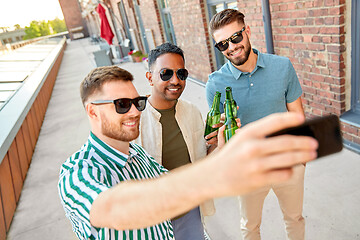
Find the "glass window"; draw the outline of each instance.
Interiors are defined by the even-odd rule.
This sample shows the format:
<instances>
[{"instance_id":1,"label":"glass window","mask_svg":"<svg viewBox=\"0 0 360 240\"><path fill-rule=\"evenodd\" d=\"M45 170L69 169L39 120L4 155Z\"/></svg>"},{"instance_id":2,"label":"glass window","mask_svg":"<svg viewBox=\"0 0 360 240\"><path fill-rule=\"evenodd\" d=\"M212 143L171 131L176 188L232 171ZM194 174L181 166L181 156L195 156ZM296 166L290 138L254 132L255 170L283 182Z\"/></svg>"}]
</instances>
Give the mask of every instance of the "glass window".
<instances>
[{"instance_id":1,"label":"glass window","mask_svg":"<svg viewBox=\"0 0 360 240\"><path fill-rule=\"evenodd\" d=\"M158 3L160 7L160 11L163 24L165 33L166 41L167 41L176 45L176 41L175 34L173 27L169 4L167 0L159 0Z\"/></svg>"},{"instance_id":2,"label":"glass window","mask_svg":"<svg viewBox=\"0 0 360 240\"><path fill-rule=\"evenodd\" d=\"M222 10L230 8L231 9L238 9L237 5L237 1L223 1L209 0L207 1L208 3L209 15L210 19L217 13L222 11ZM210 35L211 41L212 43L213 41L213 45L216 61L216 68L219 69L222 65L226 63L227 60L221 52L214 47L215 42Z\"/></svg>"}]
</instances>

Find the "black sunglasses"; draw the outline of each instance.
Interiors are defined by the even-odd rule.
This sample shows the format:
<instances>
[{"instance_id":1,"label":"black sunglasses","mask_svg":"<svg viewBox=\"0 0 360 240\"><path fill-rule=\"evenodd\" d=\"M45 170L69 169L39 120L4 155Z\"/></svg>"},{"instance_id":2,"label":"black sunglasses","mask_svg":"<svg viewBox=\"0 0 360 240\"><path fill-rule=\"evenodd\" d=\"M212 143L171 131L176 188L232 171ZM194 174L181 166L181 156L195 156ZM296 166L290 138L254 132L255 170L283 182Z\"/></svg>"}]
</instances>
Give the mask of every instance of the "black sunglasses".
<instances>
[{"instance_id":1,"label":"black sunglasses","mask_svg":"<svg viewBox=\"0 0 360 240\"><path fill-rule=\"evenodd\" d=\"M244 26L241 30L233 34L233 35L226 39L215 44L215 46L218 50L223 51L225 51L229 46L229 41L235 44L240 43L243 39L243 37L242 32L245 31L245 27Z\"/></svg>"},{"instance_id":2,"label":"black sunglasses","mask_svg":"<svg viewBox=\"0 0 360 240\"><path fill-rule=\"evenodd\" d=\"M166 81L170 80L172 77L174 73L174 70L165 68L163 70L162 68L159 72L161 80ZM176 74L179 79L184 81L185 80L187 79L188 75L188 70L183 68L181 68L176 70Z\"/></svg>"},{"instance_id":3,"label":"black sunglasses","mask_svg":"<svg viewBox=\"0 0 360 240\"><path fill-rule=\"evenodd\" d=\"M125 114L126 113L131 109L131 105L134 104L138 111L142 111L144 110L146 106L146 102L147 98L146 96L141 96L133 99L127 98L122 98L114 100L99 100L91 102L91 104L97 105L110 103L114 103L115 107L117 113L121 114Z\"/></svg>"}]
</instances>

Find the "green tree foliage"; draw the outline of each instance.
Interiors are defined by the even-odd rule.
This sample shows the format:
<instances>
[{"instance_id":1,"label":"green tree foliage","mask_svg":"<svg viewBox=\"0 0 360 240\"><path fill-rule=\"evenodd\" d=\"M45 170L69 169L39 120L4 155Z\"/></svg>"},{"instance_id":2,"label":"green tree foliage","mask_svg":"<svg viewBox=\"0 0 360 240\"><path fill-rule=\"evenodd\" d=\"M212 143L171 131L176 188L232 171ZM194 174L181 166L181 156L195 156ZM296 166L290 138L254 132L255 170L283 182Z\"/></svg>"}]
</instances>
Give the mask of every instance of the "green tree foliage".
<instances>
[{"instance_id":1,"label":"green tree foliage","mask_svg":"<svg viewBox=\"0 0 360 240\"><path fill-rule=\"evenodd\" d=\"M56 19L48 21L32 21L29 26L25 27L25 34L24 40L29 39L45 36L52 34L63 32L67 30L66 28L65 21L58 18L56 18Z\"/></svg>"},{"instance_id":2,"label":"green tree foliage","mask_svg":"<svg viewBox=\"0 0 360 240\"><path fill-rule=\"evenodd\" d=\"M15 24L14 27L16 30L21 29L21 26L19 24Z\"/></svg>"},{"instance_id":3,"label":"green tree foliage","mask_svg":"<svg viewBox=\"0 0 360 240\"><path fill-rule=\"evenodd\" d=\"M60 20L59 18L55 18L54 20L49 21L50 24L54 32L54 33L58 33L62 32L67 31L67 28L64 20Z\"/></svg>"}]
</instances>

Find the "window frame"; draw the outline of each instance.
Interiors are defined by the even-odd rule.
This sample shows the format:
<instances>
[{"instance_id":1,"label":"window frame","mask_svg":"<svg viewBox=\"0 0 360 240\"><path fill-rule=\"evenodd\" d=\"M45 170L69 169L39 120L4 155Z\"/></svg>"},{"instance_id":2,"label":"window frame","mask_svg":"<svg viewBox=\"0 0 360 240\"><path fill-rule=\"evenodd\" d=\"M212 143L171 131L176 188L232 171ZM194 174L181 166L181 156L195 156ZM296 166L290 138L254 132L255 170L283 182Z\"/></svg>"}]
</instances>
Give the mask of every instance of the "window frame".
<instances>
[{"instance_id":1,"label":"window frame","mask_svg":"<svg viewBox=\"0 0 360 240\"><path fill-rule=\"evenodd\" d=\"M351 53L351 110L356 113L360 115L360 70L358 66L360 65L360 28L359 30L360 24L360 3L356 0L352 0L351 24L351 37L352 35L351 44L352 48Z\"/></svg>"}]
</instances>

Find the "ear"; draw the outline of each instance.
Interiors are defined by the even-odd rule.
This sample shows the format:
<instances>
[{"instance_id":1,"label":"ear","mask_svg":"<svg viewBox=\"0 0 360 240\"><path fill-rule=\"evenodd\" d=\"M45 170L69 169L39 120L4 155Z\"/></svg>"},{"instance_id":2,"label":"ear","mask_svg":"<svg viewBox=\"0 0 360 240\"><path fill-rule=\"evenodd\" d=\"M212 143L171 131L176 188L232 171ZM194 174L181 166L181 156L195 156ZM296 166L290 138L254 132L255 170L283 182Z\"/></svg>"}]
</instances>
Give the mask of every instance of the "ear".
<instances>
[{"instance_id":1,"label":"ear","mask_svg":"<svg viewBox=\"0 0 360 240\"><path fill-rule=\"evenodd\" d=\"M249 25L247 25L245 29L246 35L247 33L249 40L251 36L251 30Z\"/></svg>"},{"instance_id":2,"label":"ear","mask_svg":"<svg viewBox=\"0 0 360 240\"><path fill-rule=\"evenodd\" d=\"M147 78L150 85L151 86L153 86L152 75L152 73L150 72L146 72L146 78Z\"/></svg>"},{"instance_id":3,"label":"ear","mask_svg":"<svg viewBox=\"0 0 360 240\"><path fill-rule=\"evenodd\" d=\"M92 120L96 120L98 117L98 113L95 105L90 103L89 102L86 106L86 112L90 119Z\"/></svg>"}]
</instances>

